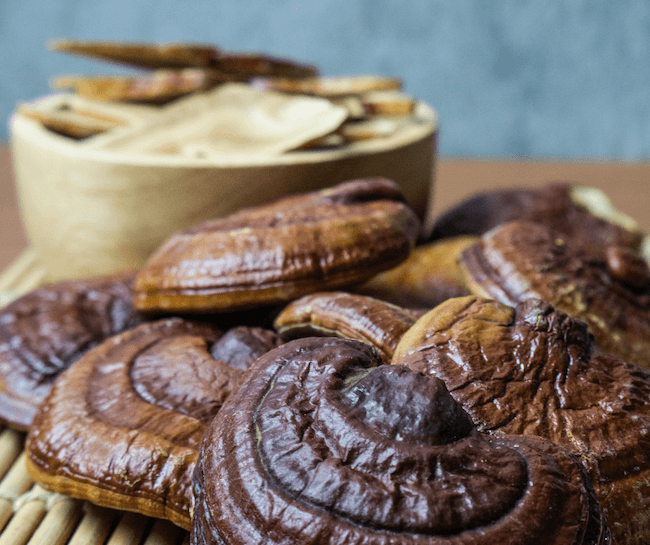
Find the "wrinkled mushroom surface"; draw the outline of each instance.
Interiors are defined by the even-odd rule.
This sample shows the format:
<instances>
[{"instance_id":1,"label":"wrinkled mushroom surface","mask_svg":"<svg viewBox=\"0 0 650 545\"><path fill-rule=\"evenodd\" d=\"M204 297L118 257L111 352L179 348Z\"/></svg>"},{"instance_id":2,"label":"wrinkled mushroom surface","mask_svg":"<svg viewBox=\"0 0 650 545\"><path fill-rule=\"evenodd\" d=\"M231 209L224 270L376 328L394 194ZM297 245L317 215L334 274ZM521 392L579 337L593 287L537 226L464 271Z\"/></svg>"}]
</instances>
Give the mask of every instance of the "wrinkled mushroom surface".
<instances>
[{"instance_id":1,"label":"wrinkled mushroom surface","mask_svg":"<svg viewBox=\"0 0 650 545\"><path fill-rule=\"evenodd\" d=\"M268 543L333 544L354 543L377 544L602 544L610 542L597 503L580 464L551 443L538 438L512 437L491 438L478 434L468 415L452 400L442 381L399 367L380 365L379 355L366 344L344 339L306 338L292 341L260 357L247 374L247 381L226 403L207 431L194 475L195 510L191 540L193 545Z\"/></svg>"},{"instance_id":2,"label":"wrinkled mushroom surface","mask_svg":"<svg viewBox=\"0 0 650 545\"><path fill-rule=\"evenodd\" d=\"M402 307L420 309L430 309L448 299L470 294L458 263L462 251L478 240L476 236L457 236L417 246L405 261L393 269L380 273L354 290L354 292L384 300Z\"/></svg>"},{"instance_id":3,"label":"wrinkled mushroom surface","mask_svg":"<svg viewBox=\"0 0 650 545\"><path fill-rule=\"evenodd\" d=\"M383 270L393 267L409 256L420 225L413 211L406 205L398 186L387 179L374 178L348 182L317 192L288 197L271 204L243 210L228 217L204 223L172 236L150 259L140 271L136 279L134 305L141 310L165 310L197 312L223 312L269 304L279 304L313 292L333 289L362 282Z\"/></svg>"},{"instance_id":4,"label":"wrinkled mushroom surface","mask_svg":"<svg viewBox=\"0 0 650 545\"><path fill-rule=\"evenodd\" d=\"M0 311L0 420L22 431L27 429L40 402L45 398L57 376L89 349L111 336L141 323L144 319L132 306L132 283L135 273L123 273L117 275L86 280L65 281L38 288L22 296Z\"/></svg>"},{"instance_id":5,"label":"wrinkled mushroom surface","mask_svg":"<svg viewBox=\"0 0 650 545\"><path fill-rule=\"evenodd\" d=\"M436 220L426 239L431 240L461 235L473 235L478 236L499 225L513 221L527 221L546 225L566 237L567 241L579 248L598 254L603 246L612 244L624 246L639 250L644 237L635 221L614 208L607 196L601 190L567 182L552 182L537 188L527 188L503 189L480 193L453 207Z\"/></svg>"},{"instance_id":6,"label":"wrinkled mushroom surface","mask_svg":"<svg viewBox=\"0 0 650 545\"><path fill-rule=\"evenodd\" d=\"M274 324L275 329L286 340L312 336L328 336L355 339L376 347L385 363L390 363L396 346L404 333L411 327L422 312L408 310L370 297L342 292L323 292L303 297L287 305L276 318Z\"/></svg>"},{"instance_id":7,"label":"wrinkled mushroom surface","mask_svg":"<svg viewBox=\"0 0 650 545\"><path fill-rule=\"evenodd\" d=\"M239 385L245 370L257 357L278 345L279 341L273 332L250 328L238 327L225 333L207 324L173 318L145 324L116 336L90 351L56 380L51 393L38 411L30 428L26 444L28 470L34 479L50 489L108 507L139 512L148 516L168 519L182 527L190 528L191 476L206 427L228 397Z\"/></svg>"},{"instance_id":8,"label":"wrinkled mushroom surface","mask_svg":"<svg viewBox=\"0 0 650 545\"><path fill-rule=\"evenodd\" d=\"M601 256L591 255L569 244L566 238L543 225L526 222L513 222L498 227L484 234L479 241L462 253L461 264L465 272L468 287L475 295L492 298L512 306L529 298L538 298L549 302L557 309L586 322L599 347L620 357L626 361L650 368L650 271L640 255L626 247L614 246L607 247Z\"/></svg>"},{"instance_id":9,"label":"wrinkled mushroom surface","mask_svg":"<svg viewBox=\"0 0 650 545\"><path fill-rule=\"evenodd\" d=\"M616 543L632 545L650 542L650 535L646 522L650 514L650 373L598 349L585 323L556 310L546 302L530 299L512 308L493 300L466 297L449 300L425 315L405 334L396 350L393 362L444 380L454 398L472 417L479 430L491 434L524 434L544 437L565 448L579 457L588 469L595 489Z\"/></svg>"}]
</instances>

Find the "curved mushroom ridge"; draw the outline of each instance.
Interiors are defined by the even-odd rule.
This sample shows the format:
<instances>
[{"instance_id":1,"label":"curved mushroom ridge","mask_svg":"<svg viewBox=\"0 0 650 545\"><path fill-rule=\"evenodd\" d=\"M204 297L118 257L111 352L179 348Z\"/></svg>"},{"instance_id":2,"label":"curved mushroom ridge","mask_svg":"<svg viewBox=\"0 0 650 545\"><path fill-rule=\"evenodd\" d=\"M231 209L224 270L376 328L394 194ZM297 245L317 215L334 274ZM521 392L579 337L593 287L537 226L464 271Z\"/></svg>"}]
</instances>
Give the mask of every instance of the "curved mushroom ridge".
<instances>
[{"instance_id":1,"label":"curved mushroom ridge","mask_svg":"<svg viewBox=\"0 0 650 545\"><path fill-rule=\"evenodd\" d=\"M132 295L131 285L135 276L133 271L84 280L73 280L63 281L34 289L3 308L0 314L0 419L21 430L27 429L39 405L47 395L56 377L87 351L111 336L142 323L146 319L135 311L131 303Z\"/></svg>"},{"instance_id":2,"label":"curved mushroom ridge","mask_svg":"<svg viewBox=\"0 0 650 545\"><path fill-rule=\"evenodd\" d=\"M278 338L269 330L241 326L230 330L222 336L209 338L190 332L160 339L133 358L129 371L133 388L143 400L158 407L195 418L207 426L227 398L238 386L244 371L260 356L279 344Z\"/></svg>"},{"instance_id":3,"label":"curved mushroom ridge","mask_svg":"<svg viewBox=\"0 0 650 545\"><path fill-rule=\"evenodd\" d=\"M227 365L230 358L236 356L239 368L248 365L259 355L278 345L275 333L253 328L234 328L225 334L211 324L171 318L143 324L113 337L87 353L57 379L49 396L37 412L27 439L28 468L33 477L50 489L112 508L133 510L149 516L168 519L186 528L190 526L191 476L207 426L228 396L238 387L244 371Z\"/></svg>"},{"instance_id":4,"label":"curved mushroom ridge","mask_svg":"<svg viewBox=\"0 0 650 545\"><path fill-rule=\"evenodd\" d=\"M461 263L469 289L475 295L492 298L511 306L530 298L538 298L547 301L560 310L587 323L600 348L629 362L650 368L650 270L640 257L629 249L613 246L601 252L602 256L594 256L570 243L566 237L559 235L547 226L524 222L513 222L496 227L483 235L479 242L462 252Z\"/></svg>"},{"instance_id":5,"label":"curved mushroom ridge","mask_svg":"<svg viewBox=\"0 0 650 545\"><path fill-rule=\"evenodd\" d=\"M375 347L380 353L385 363L390 363L395 348L401 337L424 312L405 309L384 301L367 296L341 292L321 292L302 297L288 304L275 319L274 327L284 339L293 339L301 337L330 336L355 339Z\"/></svg>"},{"instance_id":6,"label":"curved mushroom ridge","mask_svg":"<svg viewBox=\"0 0 650 545\"><path fill-rule=\"evenodd\" d=\"M549 304L537 299L526 300L514 309L498 302L469 296L450 300L422 317L404 336L396 349L393 362L443 380L454 397L472 417L480 431L542 436L582 456L598 468L595 474L607 480L624 476L650 467L650 374L596 348L585 323L553 309Z\"/></svg>"},{"instance_id":7,"label":"curved mushroom ridge","mask_svg":"<svg viewBox=\"0 0 650 545\"><path fill-rule=\"evenodd\" d=\"M303 295L326 289L332 289L365 281L380 271L393 267L408 257L417 237L420 225L417 216L404 202L399 186L384 178L371 178L347 182L326 190L288 197L267 205L245 209L226 217L201 224L173 235L154 253L136 276L134 305L141 310L220 312L251 308L266 304L285 303Z\"/></svg>"},{"instance_id":8,"label":"curved mushroom ridge","mask_svg":"<svg viewBox=\"0 0 650 545\"><path fill-rule=\"evenodd\" d=\"M513 438L493 439L478 435L468 415L455 403L442 382L402 367L379 366L381 359L371 347L348 339L304 338L290 342L257 360L240 391L228 400L207 431L194 478L195 512L191 543L241 544L258 542L315 544L320 543L605 543L598 510L591 511L593 499L585 490L578 466L550 444L537 439Z\"/></svg>"}]
</instances>

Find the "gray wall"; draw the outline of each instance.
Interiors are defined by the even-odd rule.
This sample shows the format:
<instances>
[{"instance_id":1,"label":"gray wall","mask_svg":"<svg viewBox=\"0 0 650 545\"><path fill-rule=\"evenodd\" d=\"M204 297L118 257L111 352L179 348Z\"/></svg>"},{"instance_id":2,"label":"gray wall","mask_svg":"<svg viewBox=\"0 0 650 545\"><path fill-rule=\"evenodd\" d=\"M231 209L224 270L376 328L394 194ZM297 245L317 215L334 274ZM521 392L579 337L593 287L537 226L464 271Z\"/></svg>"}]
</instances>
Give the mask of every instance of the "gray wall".
<instances>
[{"instance_id":1,"label":"gray wall","mask_svg":"<svg viewBox=\"0 0 650 545\"><path fill-rule=\"evenodd\" d=\"M310 0L0 0L0 115L3 120L0 139L7 139L6 122L16 103L48 93L47 79L59 74L110 72L110 66L46 51L46 40L64 37L140 41L209 41L229 50L262 51L317 64L325 75L373 73L403 77L406 90L430 103L439 112L441 121L440 150L444 155L561 157L643 159L650 155L650 2L643 0Z\"/></svg>"}]
</instances>

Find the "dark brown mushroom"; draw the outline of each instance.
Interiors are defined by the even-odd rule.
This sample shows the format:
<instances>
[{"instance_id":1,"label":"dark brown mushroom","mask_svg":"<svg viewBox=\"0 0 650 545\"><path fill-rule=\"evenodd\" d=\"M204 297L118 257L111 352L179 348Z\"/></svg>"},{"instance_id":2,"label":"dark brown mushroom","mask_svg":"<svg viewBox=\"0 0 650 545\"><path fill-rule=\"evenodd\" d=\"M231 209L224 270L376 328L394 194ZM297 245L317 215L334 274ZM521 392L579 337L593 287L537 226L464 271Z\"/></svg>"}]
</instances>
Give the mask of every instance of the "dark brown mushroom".
<instances>
[{"instance_id":1,"label":"dark brown mushroom","mask_svg":"<svg viewBox=\"0 0 650 545\"><path fill-rule=\"evenodd\" d=\"M629 249L614 252L615 259L606 257L607 249L603 248L599 257L568 243L565 237L543 225L526 222L512 222L495 228L482 236L480 241L462 253L461 264L466 274L467 285L475 295L492 298L511 306L532 297L547 301L557 309L586 322L600 348L620 357L625 361L650 368L650 287L648 267L636 253Z\"/></svg>"},{"instance_id":2,"label":"dark brown mushroom","mask_svg":"<svg viewBox=\"0 0 650 545\"><path fill-rule=\"evenodd\" d=\"M132 283L135 273L123 273L117 275L86 280L65 281L35 289L11 303L0 312L0 420L22 431L27 429L40 402L44 399L57 376L89 349L111 336L141 323L144 319L132 306Z\"/></svg>"},{"instance_id":3,"label":"dark brown mushroom","mask_svg":"<svg viewBox=\"0 0 650 545\"><path fill-rule=\"evenodd\" d=\"M139 512L148 516L168 519L188 530L190 525L191 477L206 427L228 397L239 385L246 368L260 355L279 344L274 332L238 327L223 335L220 330L207 324L173 318L144 324L110 339L87 353L56 380L51 392L34 417L26 442L28 471L35 480L52 490L108 507Z\"/></svg>"},{"instance_id":4,"label":"dark brown mushroom","mask_svg":"<svg viewBox=\"0 0 650 545\"><path fill-rule=\"evenodd\" d=\"M354 339L364 342L376 348L385 363L390 363L395 349L402 336L423 313L405 309L370 297L342 292L323 292L303 297L287 305L275 319L274 327L285 340L314 336L327 336Z\"/></svg>"},{"instance_id":5,"label":"dark brown mushroom","mask_svg":"<svg viewBox=\"0 0 650 545\"><path fill-rule=\"evenodd\" d=\"M263 305L285 303L306 294L361 283L381 271L393 267L408 257L417 236L419 223L415 214L405 203L398 186L389 180L376 178L348 182L322 191L288 197L268 205L246 209L225 218L204 223L172 236L149 260L140 271L136 279L134 303L138 309L147 311L224 312Z\"/></svg>"},{"instance_id":6,"label":"dark brown mushroom","mask_svg":"<svg viewBox=\"0 0 650 545\"><path fill-rule=\"evenodd\" d=\"M426 239L430 241L458 235L473 235L478 236L499 225L513 221L523 221L539 223L552 228L565 238L567 242L590 252L600 253L603 246L614 244L640 250L644 236L635 221L614 208L606 195L598 189L567 182L552 182L537 188L503 189L480 193L453 207L436 220Z\"/></svg>"},{"instance_id":7,"label":"dark brown mushroom","mask_svg":"<svg viewBox=\"0 0 650 545\"><path fill-rule=\"evenodd\" d=\"M574 459L545 439L507 436L496 438L479 435L467 414L453 401L442 382L402 367L380 366L381 360L373 348L357 341L327 338L306 338L292 341L258 359L248 373L246 382L226 403L208 429L194 475L195 508L191 538L192 545L268 543L299 544L488 544L606 544L610 538L584 470Z\"/></svg>"},{"instance_id":8,"label":"dark brown mushroom","mask_svg":"<svg viewBox=\"0 0 650 545\"><path fill-rule=\"evenodd\" d=\"M393 362L444 380L454 398L470 415L480 431L492 434L520 434L540 436L550 440L578 456L587 467L607 521L617 544L636 545L650 542L650 531L646 522L650 516L650 373L598 349L585 323L568 315L537 299L530 299L512 308L493 300L466 297L449 300L423 316L403 337L395 352Z\"/></svg>"},{"instance_id":9,"label":"dark brown mushroom","mask_svg":"<svg viewBox=\"0 0 650 545\"><path fill-rule=\"evenodd\" d=\"M448 238L416 247L409 257L402 263L393 269L380 273L361 286L353 289L355 293L371 296L406 308L423 309L431 309L449 298L458 297L470 294L458 263L461 252L479 239L469 235Z\"/></svg>"}]
</instances>

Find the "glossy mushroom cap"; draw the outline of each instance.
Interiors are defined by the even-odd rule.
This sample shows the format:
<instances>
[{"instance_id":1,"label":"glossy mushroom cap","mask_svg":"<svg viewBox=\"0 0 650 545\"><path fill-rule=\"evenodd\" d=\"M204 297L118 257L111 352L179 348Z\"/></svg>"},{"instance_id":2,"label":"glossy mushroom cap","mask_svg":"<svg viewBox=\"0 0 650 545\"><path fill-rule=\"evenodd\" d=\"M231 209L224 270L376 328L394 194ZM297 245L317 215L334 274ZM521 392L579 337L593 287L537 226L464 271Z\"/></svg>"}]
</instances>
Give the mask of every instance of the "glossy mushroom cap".
<instances>
[{"instance_id":1,"label":"glossy mushroom cap","mask_svg":"<svg viewBox=\"0 0 650 545\"><path fill-rule=\"evenodd\" d=\"M229 399L211 425L203 443L194 478L195 509L191 539L193 545L266 543L321 544L363 543L368 544L594 544L610 543L595 497L579 464L551 443L537 438L511 437L489 438L477 433L468 415L453 401L442 382L402 367L382 366L379 356L371 347L349 339L307 338L292 341L256 360L239 392Z\"/></svg>"},{"instance_id":2,"label":"glossy mushroom cap","mask_svg":"<svg viewBox=\"0 0 650 545\"><path fill-rule=\"evenodd\" d=\"M479 242L462 252L461 264L465 272L468 287L476 296L492 298L511 306L530 298L537 298L547 301L557 309L586 322L599 347L620 357L625 361L650 368L650 271L641 257L628 248L613 245L601 250L601 256L595 256L574 246L563 236L543 225L526 222L512 222L498 227L484 234Z\"/></svg>"},{"instance_id":3,"label":"glossy mushroom cap","mask_svg":"<svg viewBox=\"0 0 650 545\"><path fill-rule=\"evenodd\" d=\"M577 247L599 254L603 246L614 244L639 250L644 237L634 220L615 209L605 194L597 189L567 182L552 182L537 188L503 189L480 193L453 207L436 220L426 240L433 240L462 235L478 236L499 225L514 221L522 221L538 223L554 229Z\"/></svg>"},{"instance_id":4,"label":"glossy mushroom cap","mask_svg":"<svg viewBox=\"0 0 650 545\"><path fill-rule=\"evenodd\" d=\"M150 259L140 271L136 280L134 305L141 310L160 310L194 312L224 312L270 304L285 303L303 295L363 282L378 272L393 267L408 257L418 233L420 221L406 204L398 186L389 180L374 178L348 182L323 191L288 197L268 205L246 209L225 218L204 223L172 236Z\"/></svg>"},{"instance_id":5,"label":"glossy mushroom cap","mask_svg":"<svg viewBox=\"0 0 650 545\"><path fill-rule=\"evenodd\" d=\"M431 309L449 298L458 297L470 294L458 263L462 251L477 241L479 237L467 236L458 236L441 240L416 247L405 261L393 269L380 273L364 284L354 289L355 293L371 296L406 308L423 309Z\"/></svg>"},{"instance_id":6,"label":"glossy mushroom cap","mask_svg":"<svg viewBox=\"0 0 650 545\"><path fill-rule=\"evenodd\" d=\"M123 273L117 275L86 280L65 281L38 288L17 299L0 312L0 420L22 431L27 429L39 404L43 401L56 377L88 350L109 337L141 323L145 319L132 307L132 282L136 273Z\"/></svg>"},{"instance_id":7,"label":"glossy mushroom cap","mask_svg":"<svg viewBox=\"0 0 650 545\"><path fill-rule=\"evenodd\" d=\"M331 336L358 340L377 348L385 364L391 362L395 348L403 335L423 312L408 310L370 297L342 292L322 292L302 297L286 306L275 319L274 327L285 340L314 336Z\"/></svg>"},{"instance_id":8,"label":"glossy mushroom cap","mask_svg":"<svg viewBox=\"0 0 650 545\"><path fill-rule=\"evenodd\" d=\"M108 507L139 512L149 516L168 519L185 528L190 526L191 477L206 427L230 394L238 388L245 370L260 355L279 344L274 332L238 327L225 333L205 323L196 323L175 318L144 324L110 339L89 352L58 378L46 400L38 409L27 438L27 468L34 479L52 490Z\"/></svg>"},{"instance_id":9,"label":"glossy mushroom cap","mask_svg":"<svg viewBox=\"0 0 650 545\"><path fill-rule=\"evenodd\" d=\"M541 436L565 448L579 457L587 468L616 543L631 545L650 541L646 520L650 514L650 373L598 349L585 323L569 316L540 300L530 299L512 308L493 300L466 297L450 300L423 316L403 337L395 352L393 362L444 380L454 397L472 417L480 431L492 434L519 434Z\"/></svg>"}]
</instances>

